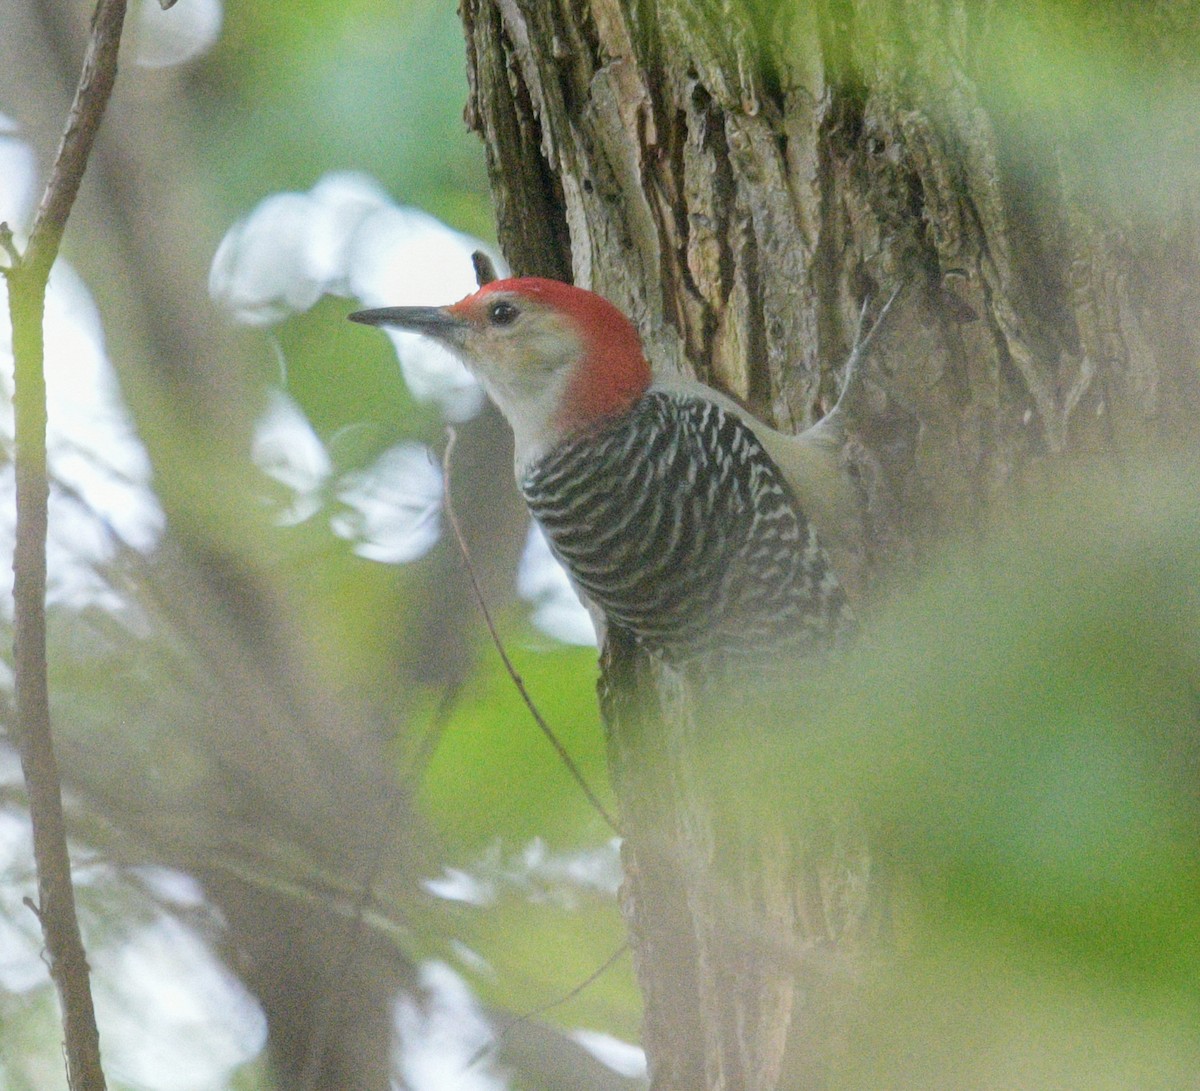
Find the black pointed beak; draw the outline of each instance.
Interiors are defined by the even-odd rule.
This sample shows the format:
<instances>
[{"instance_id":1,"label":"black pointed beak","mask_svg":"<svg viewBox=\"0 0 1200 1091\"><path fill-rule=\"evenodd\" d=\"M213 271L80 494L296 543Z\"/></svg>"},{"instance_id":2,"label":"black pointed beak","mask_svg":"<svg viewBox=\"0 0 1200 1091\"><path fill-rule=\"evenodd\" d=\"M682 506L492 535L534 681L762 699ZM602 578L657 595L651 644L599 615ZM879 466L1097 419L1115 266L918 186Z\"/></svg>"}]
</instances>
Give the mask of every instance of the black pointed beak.
<instances>
[{"instance_id":1,"label":"black pointed beak","mask_svg":"<svg viewBox=\"0 0 1200 1091\"><path fill-rule=\"evenodd\" d=\"M406 330L442 340L452 340L463 330L465 323L446 308L434 307L390 307L355 312L348 315L349 320L362 324Z\"/></svg>"}]
</instances>

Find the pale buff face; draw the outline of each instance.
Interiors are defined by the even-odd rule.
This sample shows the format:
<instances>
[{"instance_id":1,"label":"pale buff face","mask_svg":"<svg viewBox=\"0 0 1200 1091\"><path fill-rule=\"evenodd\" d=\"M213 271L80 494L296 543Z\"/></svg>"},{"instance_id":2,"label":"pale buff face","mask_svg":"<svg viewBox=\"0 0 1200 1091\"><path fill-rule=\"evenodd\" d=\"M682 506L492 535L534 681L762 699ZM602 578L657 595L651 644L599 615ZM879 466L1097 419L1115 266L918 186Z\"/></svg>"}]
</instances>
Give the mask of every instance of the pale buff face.
<instances>
[{"instance_id":1,"label":"pale buff face","mask_svg":"<svg viewBox=\"0 0 1200 1091\"><path fill-rule=\"evenodd\" d=\"M436 339L457 355L479 379L514 430L518 472L561 441L631 407L650 385L651 375L635 326L610 302L592 292L562 282L530 277L495 281L449 307L392 307L351 314L353 321L415 332Z\"/></svg>"},{"instance_id":2,"label":"pale buff face","mask_svg":"<svg viewBox=\"0 0 1200 1091\"><path fill-rule=\"evenodd\" d=\"M552 307L516 293L496 291L481 299L472 297L447 309L454 319L454 333L444 341L477 377L513 428L519 467L538 457L559 437L556 416L572 373L583 356L585 346L568 318Z\"/></svg>"},{"instance_id":3,"label":"pale buff face","mask_svg":"<svg viewBox=\"0 0 1200 1091\"><path fill-rule=\"evenodd\" d=\"M572 368L582 356L583 346L569 320L560 312L538 301L510 292L496 291L482 299L472 297L446 309L455 320L453 334L446 342L489 389L520 391L524 398L556 382L556 378Z\"/></svg>"},{"instance_id":4,"label":"pale buff face","mask_svg":"<svg viewBox=\"0 0 1200 1091\"><path fill-rule=\"evenodd\" d=\"M457 356L481 382L514 431L518 471L545 452L559 438L558 411L573 372L583 355L584 347L578 333L567 316L546 303L515 292L493 291L483 297L473 296L445 308L383 308L350 316L367 324L408 330L434 338Z\"/></svg>"}]
</instances>

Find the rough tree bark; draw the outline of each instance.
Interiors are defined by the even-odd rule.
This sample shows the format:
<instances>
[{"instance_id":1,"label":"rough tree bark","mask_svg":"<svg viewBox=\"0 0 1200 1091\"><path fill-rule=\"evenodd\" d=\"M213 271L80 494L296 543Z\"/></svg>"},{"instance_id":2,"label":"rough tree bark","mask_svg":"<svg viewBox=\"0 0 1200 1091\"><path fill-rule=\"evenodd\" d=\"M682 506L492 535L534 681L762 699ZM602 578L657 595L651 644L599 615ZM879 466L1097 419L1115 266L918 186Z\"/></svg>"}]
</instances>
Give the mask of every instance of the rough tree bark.
<instances>
[{"instance_id":1,"label":"rough tree bark","mask_svg":"<svg viewBox=\"0 0 1200 1091\"><path fill-rule=\"evenodd\" d=\"M1200 307L1194 194L1178 196L1177 216L1123 212L1095 176L1087 137L1066 114L1040 145L1016 117L1010 79L981 44L1008 30L999 6L959 0L724 0L462 0L472 92L467 119L485 140L502 246L515 272L568 278L606 294L636 320L656 368L690 371L740 397L777 426L796 431L817 419L835 391L864 299L881 300L897 283L909 284L886 342L889 400L905 412L863 420L845 455L861 487L867 584L877 587L896 564L1063 458L1114 451L1132 437L1166 443L1200 410L1195 378ZM875 936L869 863L857 838L811 830L740 856L700 776L695 693L621 646L606 648L602 689L626 834L624 902L646 1005L644 1037L655 1089L820 1087L837 1051L838 966L858 958ZM1164 85L1186 77L1186 51L1197 30L1184 5L1162 2L1137 6ZM1025 13L1052 36L1057 3ZM1098 5L1093 18L1119 34L1120 8Z\"/></svg>"}]
</instances>

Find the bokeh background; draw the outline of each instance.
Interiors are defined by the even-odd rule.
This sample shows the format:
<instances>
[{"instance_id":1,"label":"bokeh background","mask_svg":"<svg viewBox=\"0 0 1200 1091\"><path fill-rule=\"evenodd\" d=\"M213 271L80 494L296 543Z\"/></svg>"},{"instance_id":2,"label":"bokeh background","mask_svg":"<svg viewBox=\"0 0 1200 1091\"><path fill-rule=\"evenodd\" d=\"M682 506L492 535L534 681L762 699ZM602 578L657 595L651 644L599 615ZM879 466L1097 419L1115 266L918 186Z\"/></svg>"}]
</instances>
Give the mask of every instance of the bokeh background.
<instances>
[{"instance_id":1,"label":"bokeh background","mask_svg":"<svg viewBox=\"0 0 1200 1091\"><path fill-rule=\"evenodd\" d=\"M398 1087L414 1090L633 1086L643 1082L638 999L617 905L618 843L535 726L491 645L446 516L442 460L449 425L458 431L451 489L484 596L532 696L595 790L608 801L591 628L517 502L506 432L466 374L436 350L345 322L358 306L451 302L472 289L471 250L495 250L481 145L462 120L467 91L460 23L446 0L250 2L134 0L116 93L53 279L46 320L51 439L50 635L53 707L110 1087L165 1090ZM1187 1087L1200 1069L1200 883L1196 730L1200 707L1200 483L1189 455L1153 453L1050 482L930 563L920 585L905 588L862 651L793 697L793 712L763 723L761 752L713 753L736 801L786 824L816 792L853 803L874 823L896 879L897 962L869 975L849 1087ZM73 90L89 15L86 4L0 0L0 219L27 229ZM25 897L35 892L20 768L6 744L0 765L0 1088L64 1088L56 1006ZM1153 48L1089 37L1084 9L1062 4L1061 38L1039 39L1016 19L1003 73L1015 117L1051 103L1076 126L1156 98ZM1127 176L1145 216L1174 215L1195 151L1171 160L1151 138ZM12 537L11 412L5 407L0 536ZM1159 131L1171 131L1194 98L1172 84ZM0 719L11 724L11 672L0 671ZM1095 141L1108 179L1126 153Z\"/></svg>"},{"instance_id":2,"label":"bokeh background","mask_svg":"<svg viewBox=\"0 0 1200 1091\"><path fill-rule=\"evenodd\" d=\"M441 455L449 423L460 428L457 501L491 608L539 706L602 794L606 790L590 625L529 527L512 488L505 434L457 363L345 322L350 309L397 299L449 303L472 288L471 250L493 245L482 148L462 120L467 91L460 23L447 3L259 5L187 0L166 14L155 3L131 5L118 87L52 287L47 319L54 499L50 586L54 714L72 814L85 935L93 963L106 1061L113 1087L179 1088L340 1086L501 1087L507 1066L487 1044L516 1016L559 1000L621 948L616 845L537 730L487 641L457 547L444 533ZM4 8L0 218L27 229L73 88L87 25L87 6L19 3ZM20 899L34 890L20 772L10 751L4 762L0 1084L17 1089L63 1087L55 997L46 976L35 919ZM636 1075L640 1053L608 1034L636 1038L637 1003L627 956L559 1012L562 1034L520 1024L510 1036L518 1069L563 1063L607 1074L578 1041ZM12 540L12 466L1 482Z\"/></svg>"}]
</instances>

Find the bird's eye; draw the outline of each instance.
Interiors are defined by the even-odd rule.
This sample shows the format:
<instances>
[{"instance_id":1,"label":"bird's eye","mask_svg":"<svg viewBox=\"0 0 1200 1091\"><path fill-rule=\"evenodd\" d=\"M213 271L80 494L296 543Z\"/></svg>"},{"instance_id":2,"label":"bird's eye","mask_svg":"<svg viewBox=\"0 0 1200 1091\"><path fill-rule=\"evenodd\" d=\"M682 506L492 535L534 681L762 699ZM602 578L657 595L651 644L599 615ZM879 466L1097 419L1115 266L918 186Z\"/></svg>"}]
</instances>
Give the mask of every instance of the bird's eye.
<instances>
[{"instance_id":1,"label":"bird's eye","mask_svg":"<svg viewBox=\"0 0 1200 1091\"><path fill-rule=\"evenodd\" d=\"M499 300L492 303L488 308L487 313L489 322L494 326L505 326L510 324L517 318L519 311L515 305L505 300Z\"/></svg>"}]
</instances>

